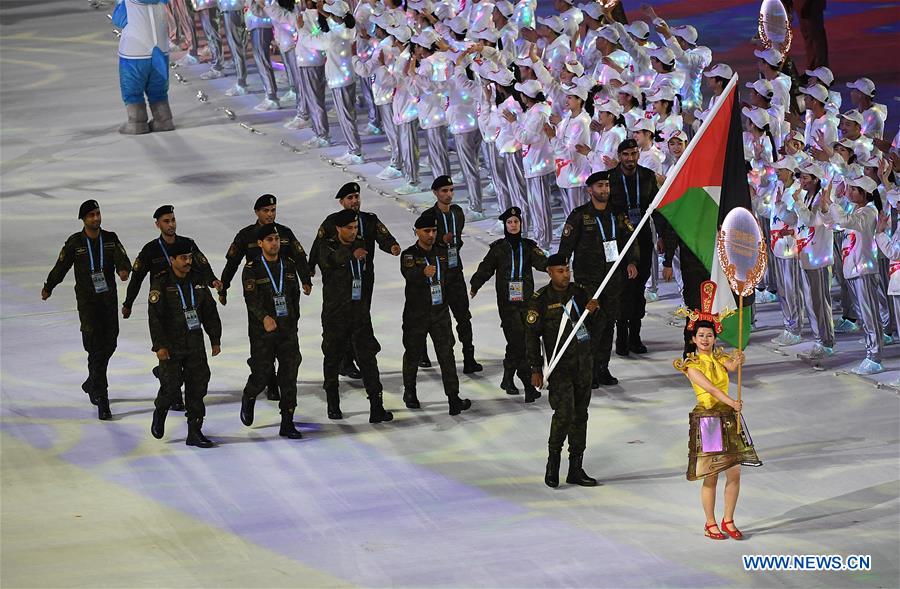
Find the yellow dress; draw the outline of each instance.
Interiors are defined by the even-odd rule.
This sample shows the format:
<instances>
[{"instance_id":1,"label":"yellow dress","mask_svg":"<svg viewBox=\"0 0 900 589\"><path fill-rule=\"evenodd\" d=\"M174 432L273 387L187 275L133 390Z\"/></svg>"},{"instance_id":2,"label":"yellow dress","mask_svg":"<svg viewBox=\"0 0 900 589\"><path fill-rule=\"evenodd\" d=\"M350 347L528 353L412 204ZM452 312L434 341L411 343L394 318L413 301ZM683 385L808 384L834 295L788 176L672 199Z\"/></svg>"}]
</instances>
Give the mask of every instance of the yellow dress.
<instances>
[{"instance_id":1,"label":"yellow dress","mask_svg":"<svg viewBox=\"0 0 900 589\"><path fill-rule=\"evenodd\" d=\"M699 386L692 383L697 400L697 404L689 415L689 462L686 475L689 480L696 480L728 469L735 465L761 466L743 417L741 431L737 432L737 417L733 409L718 400ZM711 354L689 354L687 358L673 362L676 369L686 374L689 368L697 369L718 389L727 393L730 382L727 370L723 363L731 357L719 348L714 348Z\"/></svg>"}]
</instances>

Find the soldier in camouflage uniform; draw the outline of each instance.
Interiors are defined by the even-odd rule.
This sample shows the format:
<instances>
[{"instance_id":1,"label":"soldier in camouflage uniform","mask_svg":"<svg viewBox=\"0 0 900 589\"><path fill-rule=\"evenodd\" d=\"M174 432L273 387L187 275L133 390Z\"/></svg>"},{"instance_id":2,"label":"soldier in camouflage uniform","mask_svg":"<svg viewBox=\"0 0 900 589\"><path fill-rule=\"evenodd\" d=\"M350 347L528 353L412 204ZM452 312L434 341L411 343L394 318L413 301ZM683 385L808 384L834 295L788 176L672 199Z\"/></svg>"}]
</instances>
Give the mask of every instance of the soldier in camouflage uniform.
<instances>
[{"instance_id":1,"label":"soldier in camouflage uniform","mask_svg":"<svg viewBox=\"0 0 900 589\"><path fill-rule=\"evenodd\" d=\"M118 321L118 305L115 274L123 281L128 280L130 264L126 251L115 233L101 229L101 215L99 205L96 200L87 200L80 206L78 218L83 221L84 228L67 239L53 268L46 279L41 292L42 301L48 299L56 286L63 281L70 268L74 267L76 300L84 349L88 354L88 377L81 386L98 410L98 418L102 420L111 419L108 396L107 366L116 348L119 330Z\"/></svg>"},{"instance_id":2,"label":"soldier in camouflage uniform","mask_svg":"<svg viewBox=\"0 0 900 589\"><path fill-rule=\"evenodd\" d=\"M242 275L244 296L250 318L249 322L251 353L249 361L251 372L243 392L240 416L242 423L249 427L253 423L255 400L272 379L270 374L276 358L278 362L277 381L281 392L279 405L281 420L279 435L292 439L303 437L292 421L297 402L297 377L301 358L298 336L300 305L301 280L308 277L307 269L300 270L294 259L280 253L282 239L275 223L257 227L257 241L262 255L246 263ZM311 288L303 283L303 291L308 294Z\"/></svg>"},{"instance_id":3,"label":"soldier in camouflage uniform","mask_svg":"<svg viewBox=\"0 0 900 589\"><path fill-rule=\"evenodd\" d=\"M257 231L261 225L274 224L281 239L281 255L291 258L297 266L300 280L304 284L304 289L312 287L307 257L303 247L290 228L275 222L277 198L270 194L264 194L257 199L254 206L258 221L240 230L235 237L226 255L226 263L222 275L222 288L219 293L219 300L224 306L227 302L227 292L242 260L251 261L259 258L260 252L257 240ZM278 381L275 375L275 367L271 366L266 392L268 400L279 400ZM248 308L248 324L252 322ZM252 340L252 329L250 334Z\"/></svg>"},{"instance_id":4,"label":"soldier in camouflage uniform","mask_svg":"<svg viewBox=\"0 0 900 589\"><path fill-rule=\"evenodd\" d=\"M322 345L323 357L324 388L326 392L328 417L332 419L342 419L338 386L338 371L342 356L349 342L359 363L370 404L370 424L393 420L393 415L383 409L382 390L376 357L381 348L374 334L370 314L370 303L371 289L366 289L366 281L371 279L366 267L371 257L368 253L365 240L358 235L358 218L355 210L347 208L329 217L334 225L335 237L323 239L318 248L318 262L323 274L323 303L322 312L323 340Z\"/></svg>"},{"instance_id":5,"label":"soldier in camouflage uniform","mask_svg":"<svg viewBox=\"0 0 900 589\"><path fill-rule=\"evenodd\" d=\"M583 323L559 360L548 381L550 406L554 409L548 442L549 453L544 482L552 488L559 485L559 471L562 447L567 438L569 446L569 468L566 481L571 484L594 487L596 480L586 475L582 467L583 455L586 445L588 411L591 395L590 381L593 362L588 328ZM526 352L532 371L532 385L539 388L543 385L544 358L548 362L556 346L560 347L571 332L583 311L596 312L598 301L589 299L586 289L570 281L570 273L566 257L561 254L554 254L548 258L547 269L551 282L534 293L528 304L526 314Z\"/></svg>"},{"instance_id":6,"label":"soldier in camouflage uniform","mask_svg":"<svg viewBox=\"0 0 900 589\"><path fill-rule=\"evenodd\" d=\"M406 281L402 328L404 349L403 364L404 401L407 407L413 409L421 408L416 391L416 378L421 353L425 346L426 336L431 336L440 368L445 393L448 398L450 415L456 415L471 407L471 400L459 398L459 384L453 352L455 342L450 321L450 312L445 294L448 269L448 252L446 247L436 243L437 222L432 209L428 209L414 222L418 241L401 253L401 271Z\"/></svg>"},{"instance_id":7,"label":"soldier in camouflage uniform","mask_svg":"<svg viewBox=\"0 0 900 589\"><path fill-rule=\"evenodd\" d=\"M148 314L152 348L159 361L161 387L157 396L151 427L151 434L158 439L163 438L166 417L175 400L181 398L180 388L183 381L185 386L186 415L188 427L187 445L208 448L214 445L201 431L205 413L204 401L210 377L203 334L204 329L210 340L212 357L219 355L222 327L213 296L206 283L207 277L204 271L197 272L192 269L194 245L189 239L178 239L166 247L172 269L152 279L150 288Z\"/></svg>"},{"instance_id":8,"label":"soldier in camouflage uniform","mask_svg":"<svg viewBox=\"0 0 900 589\"><path fill-rule=\"evenodd\" d=\"M498 218L504 223L505 238L492 242L487 253L470 280L470 293L473 299L479 290L490 278L494 276L498 310L506 343L504 362L504 371L501 387L508 395L520 394L512 378L517 374L525 387L525 403L532 402L540 397L540 392L531 385L531 372L525 356L524 309L534 290L533 268L543 272L546 268L547 257L534 241L521 236L521 210L517 207L511 207Z\"/></svg>"}]
</instances>

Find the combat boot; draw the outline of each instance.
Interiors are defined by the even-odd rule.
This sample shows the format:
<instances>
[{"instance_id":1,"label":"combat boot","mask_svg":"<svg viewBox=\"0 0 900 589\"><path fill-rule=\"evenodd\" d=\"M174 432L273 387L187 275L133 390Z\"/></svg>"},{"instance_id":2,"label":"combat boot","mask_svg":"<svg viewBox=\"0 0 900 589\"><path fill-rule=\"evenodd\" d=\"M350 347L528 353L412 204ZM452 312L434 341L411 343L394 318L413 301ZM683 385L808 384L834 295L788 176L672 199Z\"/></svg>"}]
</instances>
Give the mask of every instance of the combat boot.
<instances>
[{"instance_id":1,"label":"combat boot","mask_svg":"<svg viewBox=\"0 0 900 589\"><path fill-rule=\"evenodd\" d=\"M185 407L181 391L179 390L177 395L171 405L170 410L181 412L185 411Z\"/></svg>"},{"instance_id":2,"label":"combat boot","mask_svg":"<svg viewBox=\"0 0 900 589\"><path fill-rule=\"evenodd\" d=\"M559 484L559 472L561 460L561 451L550 451L546 467L544 483L549 487L556 488Z\"/></svg>"},{"instance_id":3,"label":"combat boot","mask_svg":"<svg viewBox=\"0 0 900 589\"><path fill-rule=\"evenodd\" d=\"M641 330L641 319L631 319L629 322L628 332L629 338L628 348L630 352L637 354L646 354L648 351L647 347L643 344L640 334Z\"/></svg>"},{"instance_id":4,"label":"combat boot","mask_svg":"<svg viewBox=\"0 0 900 589\"><path fill-rule=\"evenodd\" d=\"M251 426L254 420L255 401L255 397L249 397L244 395L241 402L240 417L242 423L246 426Z\"/></svg>"},{"instance_id":5,"label":"combat boot","mask_svg":"<svg viewBox=\"0 0 900 589\"><path fill-rule=\"evenodd\" d=\"M285 437L291 439L302 439L302 433L296 429L293 419L294 411L281 411L281 423L279 433L280 437Z\"/></svg>"},{"instance_id":6,"label":"combat boot","mask_svg":"<svg viewBox=\"0 0 900 589\"><path fill-rule=\"evenodd\" d=\"M185 441L186 445L202 448L210 448L215 445L212 441L205 437L201 430L203 422L202 418L188 419L188 434Z\"/></svg>"},{"instance_id":7,"label":"combat boot","mask_svg":"<svg viewBox=\"0 0 900 589\"><path fill-rule=\"evenodd\" d=\"M96 403L98 411L98 420L111 420L112 416L109 404L108 396L102 395L97 397L97 403Z\"/></svg>"},{"instance_id":8,"label":"combat boot","mask_svg":"<svg viewBox=\"0 0 900 589\"><path fill-rule=\"evenodd\" d=\"M419 400L418 400L416 391L405 390L403 396L403 400L407 408L412 409L419 409L421 406Z\"/></svg>"},{"instance_id":9,"label":"combat boot","mask_svg":"<svg viewBox=\"0 0 900 589\"><path fill-rule=\"evenodd\" d=\"M582 467L583 454L569 454L569 468L566 480L567 483L581 486L592 487L598 484L597 480L587 475Z\"/></svg>"},{"instance_id":10,"label":"combat boot","mask_svg":"<svg viewBox=\"0 0 900 589\"><path fill-rule=\"evenodd\" d=\"M162 102L150 103L150 108L153 118L149 123L149 129L154 132L171 131L175 129L169 102Z\"/></svg>"},{"instance_id":11,"label":"combat boot","mask_svg":"<svg viewBox=\"0 0 900 589\"><path fill-rule=\"evenodd\" d=\"M151 428L151 433L155 439L162 439L165 431L165 423L168 411L168 409L160 408L156 408L153 413Z\"/></svg>"},{"instance_id":12,"label":"combat boot","mask_svg":"<svg viewBox=\"0 0 900 589\"><path fill-rule=\"evenodd\" d=\"M501 389L510 395L517 395L521 393L514 383L515 368L504 368L503 378L501 382Z\"/></svg>"},{"instance_id":13,"label":"combat boot","mask_svg":"<svg viewBox=\"0 0 900 589\"><path fill-rule=\"evenodd\" d=\"M145 103L139 104L127 104L126 108L128 120L119 127L119 134L145 134L150 132L150 127L148 123L148 117Z\"/></svg>"},{"instance_id":14,"label":"combat boot","mask_svg":"<svg viewBox=\"0 0 900 589\"><path fill-rule=\"evenodd\" d=\"M464 362L463 369L463 374L471 374L476 372L480 372L483 370L483 366L474 359L474 346L465 346L463 349Z\"/></svg>"},{"instance_id":15,"label":"combat boot","mask_svg":"<svg viewBox=\"0 0 900 589\"><path fill-rule=\"evenodd\" d=\"M92 380L89 376L83 383L81 386L82 390L88 395L90 400L93 405L98 405L98 400L94 393L92 389Z\"/></svg>"},{"instance_id":16,"label":"combat boot","mask_svg":"<svg viewBox=\"0 0 900 589\"><path fill-rule=\"evenodd\" d=\"M340 407L340 399L338 391L326 391L327 409L327 415L329 419L336 420L344 419Z\"/></svg>"},{"instance_id":17,"label":"combat boot","mask_svg":"<svg viewBox=\"0 0 900 589\"><path fill-rule=\"evenodd\" d=\"M620 321L622 320L616 322L616 336L615 351L618 356L629 356L629 348L628 325L627 321Z\"/></svg>"},{"instance_id":18,"label":"combat boot","mask_svg":"<svg viewBox=\"0 0 900 589\"><path fill-rule=\"evenodd\" d=\"M370 411L369 422L373 423L388 422L393 420L393 413L385 410L383 406L383 398L381 393L369 395Z\"/></svg>"},{"instance_id":19,"label":"combat boot","mask_svg":"<svg viewBox=\"0 0 900 589\"><path fill-rule=\"evenodd\" d=\"M453 416L458 415L463 411L467 410L473 405L469 399L462 399L457 394L448 398L449 411L449 415Z\"/></svg>"}]
</instances>

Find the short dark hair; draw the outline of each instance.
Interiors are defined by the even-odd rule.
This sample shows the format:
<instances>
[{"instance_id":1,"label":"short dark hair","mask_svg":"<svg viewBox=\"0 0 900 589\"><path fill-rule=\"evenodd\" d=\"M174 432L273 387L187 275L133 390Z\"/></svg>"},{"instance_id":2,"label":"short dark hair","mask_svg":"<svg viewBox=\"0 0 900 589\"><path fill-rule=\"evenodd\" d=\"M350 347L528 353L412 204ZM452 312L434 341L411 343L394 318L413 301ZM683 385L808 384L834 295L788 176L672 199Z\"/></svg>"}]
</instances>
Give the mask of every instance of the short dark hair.
<instances>
[{"instance_id":1,"label":"short dark hair","mask_svg":"<svg viewBox=\"0 0 900 589\"><path fill-rule=\"evenodd\" d=\"M691 333L692 337L696 335L700 328L708 328L712 330L714 337L718 337L717 336L715 325L710 321L705 320L695 321L694 327Z\"/></svg>"}]
</instances>

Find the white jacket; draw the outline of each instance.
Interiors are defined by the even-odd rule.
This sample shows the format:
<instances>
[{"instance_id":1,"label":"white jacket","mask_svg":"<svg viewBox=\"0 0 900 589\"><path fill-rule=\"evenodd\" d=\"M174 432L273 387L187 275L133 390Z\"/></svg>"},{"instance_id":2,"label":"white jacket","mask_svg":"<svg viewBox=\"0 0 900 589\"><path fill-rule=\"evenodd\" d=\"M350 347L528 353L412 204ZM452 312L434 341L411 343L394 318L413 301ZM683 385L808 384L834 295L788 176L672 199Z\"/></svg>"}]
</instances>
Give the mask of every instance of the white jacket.
<instances>
[{"instance_id":1,"label":"white jacket","mask_svg":"<svg viewBox=\"0 0 900 589\"><path fill-rule=\"evenodd\" d=\"M419 63L415 75L412 80L419 98L418 114L420 127L424 130L440 127L448 125L447 114L449 106L449 90L453 64L445 52L436 52Z\"/></svg>"},{"instance_id":2,"label":"white jacket","mask_svg":"<svg viewBox=\"0 0 900 589\"><path fill-rule=\"evenodd\" d=\"M558 75L552 74L542 62L532 62L532 68L538 81L542 84L544 94L551 109L553 114L562 118L565 114L566 110L566 98L567 94L558 79Z\"/></svg>"},{"instance_id":3,"label":"white jacket","mask_svg":"<svg viewBox=\"0 0 900 589\"><path fill-rule=\"evenodd\" d=\"M392 81L387 79L390 64L397 59L399 53L393 46L393 41L391 37L385 37L368 56L353 56L352 62L354 70L360 77L372 79L372 91L375 105L384 105L392 103L394 95L394 85ZM384 55L385 66L380 64L380 55Z\"/></svg>"},{"instance_id":4,"label":"white jacket","mask_svg":"<svg viewBox=\"0 0 900 589\"><path fill-rule=\"evenodd\" d=\"M571 40L567 35L563 34L558 36L555 40L544 49L542 57L542 61L551 72L558 76L559 72L564 68L566 55L570 52Z\"/></svg>"},{"instance_id":5,"label":"white jacket","mask_svg":"<svg viewBox=\"0 0 900 589\"><path fill-rule=\"evenodd\" d=\"M275 40L281 52L290 51L296 47L298 37L297 26L297 17L300 13L299 5L296 4L293 11L288 11L281 7L276 0L266 0L265 10L272 23Z\"/></svg>"},{"instance_id":6,"label":"white jacket","mask_svg":"<svg viewBox=\"0 0 900 589\"><path fill-rule=\"evenodd\" d=\"M848 214L839 206L834 205L830 207L827 215L835 229L844 229L844 236L841 251L844 277L850 279L877 273L879 268L877 259L878 247L875 241L875 229L878 213L873 202L863 206L854 206L852 211Z\"/></svg>"},{"instance_id":7,"label":"white jacket","mask_svg":"<svg viewBox=\"0 0 900 589\"><path fill-rule=\"evenodd\" d=\"M355 77L352 64L351 45L356 36L356 29L348 29L344 24L329 20L329 31L310 36L306 42L307 46L325 52L325 71L328 87L332 89L346 87L355 84Z\"/></svg>"},{"instance_id":8,"label":"white jacket","mask_svg":"<svg viewBox=\"0 0 900 589\"><path fill-rule=\"evenodd\" d=\"M590 116L583 110L574 118L569 111L556 127L556 136L553 142L557 184L561 188L571 188L584 186L587 178L591 171L591 165L587 158L576 151L577 144L589 145L590 139Z\"/></svg>"},{"instance_id":9,"label":"white jacket","mask_svg":"<svg viewBox=\"0 0 900 589\"><path fill-rule=\"evenodd\" d=\"M244 4L244 0L217 0L219 11L239 11L243 10Z\"/></svg>"},{"instance_id":10,"label":"white jacket","mask_svg":"<svg viewBox=\"0 0 900 589\"><path fill-rule=\"evenodd\" d=\"M319 49L312 44L312 39L321 33L317 21L317 13L315 9L309 9L301 11L304 25L297 30L298 39L295 49L298 67L320 67L325 65L325 52Z\"/></svg>"},{"instance_id":11,"label":"white jacket","mask_svg":"<svg viewBox=\"0 0 900 589\"><path fill-rule=\"evenodd\" d=\"M244 13L245 25L248 31L264 28L272 28L273 24L265 8L257 4L256 0L245 0L244 9ZM268 48L264 49L268 52Z\"/></svg>"},{"instance_id":12,"label":"white jacket","mask_svg":"<svg viewBox=\"0 0 900 589\"><path fill-rule=\"evenodd\" d=\"M652 170L655 174L662 175L664 174L664 170L663 165L665 161L665 156L659 148L652 144L648 149L644 150L645 149L640 150L638 165Z\"/></svg>"},{"instance_id":13,"label":"white jacket","mask_svg":"<svg viewBox=\"0 0 900 589\"><path fill-rule=\"evenodd\" d=\"M592 173L612 169L604 163L603 157L606 156L618 161L618 145L627 137L627 130L619 124L601 133L592 133L592 151L587 156L591 166Z\"/></svg>"},{"instance_id":14,"label":"white jacket","mask_svg":"<svg viewBox=\"0 0 900 589\"><path fill-rule=\"evenodd\" d=\"M418 119L418 108L419 98L411 78L406 72L409 66L410 54L410 48L406 47L388 66L383 78L385 85L393 88L392 108L394 117L394 123L400 125L410 123Z\"/></svg>"},{"instance_id":15,"label":"white jacket","mask_svg":"<svg viewBox=\"0 0 900 589\"><path fill-rule=\"evenodd\" d=\"M794 226L788 222L789 218L796 220L796 214L788 210L787 202L793 202L793 197L799 190L799 184L795 182L790 186L783 189L783 195L780 202L773 202L770 220L770 248L774 256L781 259L792 259L798 257L797 246L797 241L794 235ZM776 190L782 186L779 181Z\"/></svg>"},{"instance_id":16,"label":"white jacket","mask_svg":"<svg viewBox=\"0 0 900 589\"><path fill-rule=\"evenodd\" d=\"M890 260L888 294L894 296L900 296L900 231L897 231L891 236L884 232L878 233L875 237L876 243L881 252Z\"/></svg>"},{"instance_id":17,"label":"white jacket","mask_svg":"<svg viewBox=\"0 0 900 589\"><path fill-rule=\"evenodd\" d=\"M465 134L479 129L478 120L478 113L479 97L483 96L482 86L477 79L471 80L467 76L465 66L454 66L449 88L449 106L447 114L450 132L455 135Z\"/></svg>"},{"instance_id":18,"label":"white jacket","mask_svg":"<svg viewBox=\"0 0 900 589\"><path fill-rule=\"evenodd\" d=\"M545 103L538 103L530 107L519 120L516 129L516 138L521 145L524 173L525 178L532 178L554 173L554 153L549 139L544 131L544 125L549 122L551 107Z\"/></svg>"},{"instance_id":19,"label":"white jacket","mask_svg":"<svg viewBox=\"0 0 900 589\"><path fill-rule=\"evenodd\" d=\"M521 144L517 139L516 133L518 125L518 118L522 117L523 113L521 105L516 101L514 97L510 96L495 108L495 114L498 118L498 126L499 132L496 138L496 143L497 149L499 154L515 153L521 148ZM502 115L504 110L508 110L517 116L517 122L511 123Z\"/></svg>"},{"instance_id":20,"label":"white jacket","mask_svg":"<svg viewBox=\"0 0 900 589\"><path fill-rule=\"evenodd\" d=\"M798 252L802 269L810 270L824 268L832 264L834 247L833 230L827 226L829 219L824 217L820 211L809 209L815 200L814 195L807 195L806 191L801 190L791 196L785 195L788 206L795 214L787 221L795 231Z\"/></svg>"},{"instance_id":21,"label":"white jacket","mask_svg":"<svg viewBox=\"0 0 900 589\"><path fill-rule=\"evenodd\" d=\"M692 110L699 107L702 103L702 96L701 89L703 82L703 72L712 62L712 51L706 46L696 46L684 51L676 39L668 40L666 44L675 56L676 69L684 73L685 79L679 94L682 98L682 108Z\"/></svg>"}]
</instances>

